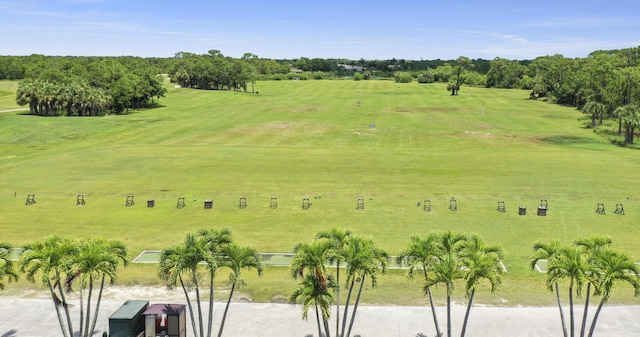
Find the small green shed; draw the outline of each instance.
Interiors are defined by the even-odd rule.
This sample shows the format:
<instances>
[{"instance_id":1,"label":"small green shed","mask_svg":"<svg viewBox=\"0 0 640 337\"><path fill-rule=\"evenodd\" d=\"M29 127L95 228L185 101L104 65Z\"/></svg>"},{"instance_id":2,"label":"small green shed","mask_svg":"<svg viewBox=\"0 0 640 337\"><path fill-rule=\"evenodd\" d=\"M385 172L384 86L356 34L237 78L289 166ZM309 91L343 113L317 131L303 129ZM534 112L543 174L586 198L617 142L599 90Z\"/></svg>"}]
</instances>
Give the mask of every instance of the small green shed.
<instances>
[{"instance_id":1,"label":"small green shed","mask_svg":"<svg viewBox=\"0 0 640 337\"><path fill-rule=\"evenodd\" d=\"M109 333L110 337L133 337L137 336L144 331L144 318L143 314L149 305L149 301L143 300L127 300L124 304L113 313L109 318Z\"/></svg>"}]
</instances>

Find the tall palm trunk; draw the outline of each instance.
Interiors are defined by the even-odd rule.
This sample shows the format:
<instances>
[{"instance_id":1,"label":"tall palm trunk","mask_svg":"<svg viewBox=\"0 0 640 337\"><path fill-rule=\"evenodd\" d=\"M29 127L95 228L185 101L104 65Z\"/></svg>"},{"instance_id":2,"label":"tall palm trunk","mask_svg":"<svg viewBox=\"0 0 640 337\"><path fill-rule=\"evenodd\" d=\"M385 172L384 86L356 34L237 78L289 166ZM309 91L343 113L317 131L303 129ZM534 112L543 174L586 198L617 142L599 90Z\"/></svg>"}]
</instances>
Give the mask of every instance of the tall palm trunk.
<instances>
[{"instance_id":1,"label":"tall palm trunk","mask_svg":"<svg viewBox=\"0 0 640 337\"><path fill-rule=\"evenodd\" d=\"M60 302L56 299L58 298L52 285L51 284L50 280L47 280L47 284L51 294L54 305L63 337L69 337L69 336L65 328L64 322L60 310L60 305L65 305L62 303L58 303Z\"/></svg>"},{"instance_id":2,"label":"tall palm trunk","mask_svg":"<svg viewBox=\"0 0 640 337\"><path fill-rule=\"evenodd\" d=\"M570 331L571 337L575 337L574 317L574 313L573 292L573 283L575 282L571 278L569 290L570 310Z\"/></svg>"},{"instance_id":3,"label":"tall palm trunk","mask_svg":"<svg viewBox=\"0 0 640 337\"><path fill-rule=\"evenodd\" d=\"M194 337L198 337L196 325L193 308L187 291L181 276L179 276L179 280L185 296L188 308L192 324L193 331Z\"/></svg>"},{"instance_id":4,"label":"tall palm trunk","mask_svg":"<svg viewBox=\"0 0 640 337\"><path fill-rule=\"evenodd\" d=\"M442 337L442 334L439 327L437 316L433 299L432 293L429 286L429 288L427 288L427 294L428 296L431 309L435 327L436 331L436 337ZM428 274L426 271L426 267L423 267L425 280L428 279Z\"/></svg>"},{"instance_id":5,"label":"tall palm trunk","mask_svg":"<svg viewBox=\"0 0 640 337\"><path fill-rule=\"evenodd\" d=\"M329 337L331 336L330 334L329 323L327 319L324 314L322 315L325 332L325 336L327 337Z\"/></svg>"},{"instance_id":6,"label":"tall palm trunk","mask_svg":"<svg viewBox=\"0 0 640 337\"><path fill-rule=\"evenodd\" d=\"M592 337L595 329L598 317L604 304L606 303L607 299L604 297L603 297L599 304L597 308L591 324L589 332L588 337Z\"/></svg>"},{"instance_id":7,"label":"tall palm trunk","mask_svg":"<svg viewBox=\"0 0 640 337\"><path fill-rule=\"evenodd\" d=\"M355 276L351 281L351 283L349 289L347 298L345 304L343 316L342 328L341 332L340 337L344 337L345 336L346 324L350 299L354 285L355 280Z\"/></svg>"},{"instance_id":8,"label":"tall palm trunk","mask_svg":"<svg viewBox=\"0 0 640 337\"><path fill-rule=\"evenodd\" d=\"M94 332L97 321L99 309L100 304L104 286L105 279L105 275L103 275L102 278L100 287L97 300L96 302L96 306L93 319L90 330L89 330L91 334L93 334L93 330Z\"/></svg>"},{"instance_id":9,"label":"tall palm trunk","mask_svg":"<svg viewBox=\"0 0 640 337\"><path fill-rule=\"evenodd\" d=\"M228 299L225 308L219 330L218 337L221 337L224 327L228 310L230 305L231 300L236 286L235 280L232 284L232 285ZM317 306L316 304L316 308L317 310Z\"/></svg>"},{"instance_id":10,"label":"tall palm trunk","mask_svg":"<svg viewBox=\"0 0 640 337\"><path fill-rule=\"evenodd\" d=\"M339 337L339 333L340 311L340 260L338 259L336 263L336 337ZM252 83L252 88L253 86L253 81Z\"/></svg>"},{"instance_id":11,"label":"tall palm trunk","mask_svg":"<svg viewBox=\"0 0 640 337\"><path fill-rule=\"evenodd\" d=\"M461 65L458 65L458 70L456 80L456 87L453 92L452 95L456 95L457 94L456 91L459 91L460 85L461 67L462 69Z\"/></svg>"},{"instance_id":12,"label":"tall palm trunk","mask_svg":"<svg viewBox=\"0 0 640 337\"><path fill-rule=\"evenodd\" d=\"M60 280L60 276L58 271L56 271L57 287L60 295L60 299L62 303L65 312L69 334L69 336L74 336L74 334L71 316L69 309L69 307L66 301L66 300L62 286L62 283L58 280Z\"/></svg>"},{"instance_id":13,"label":"tall palm trunk","mask_svg":"<svg viewBox=\"0 0 640 337\"><path fill-rule=\"evenodd\" d=\"M315 303L315 309L316 317L318 332L318 336L321 337L322 337L322 330L320 320L318 305L319 304Z\"/></svg>"},{"instance_id":14,"label":"tall palm trunk","mask_svg":"<svg viewBox=\"0 0 640 337\"><path fill-rule=\"evenodd\" d=\"M79 330L78 332L81 337L84 330L84 285L82 284L80 288L79 295L80 311ZM74 337L74 334L70 335ZM81 280L81 282L85 282L83 281Z\"/></svg>"},{"instance_id":15,"label":"tall palm trunk","mask_svg":"<svg viewBox=\"0 0 640 337\"><path fill-rule=\"evenodd\" d=\"M451 337L452 333L451 322L451 286L448 282L447 285L447 312L447 337Z\"/></svg>"},{"instance_id":16,"label":"tall palm trunk","mask_svg":"<svg viewBox=\"0 0 640 337\"><path fill-rule=\"evenodd\" d=\"M196 272L195 270L192 270L192 279L194 283L195 293L196 297L196 301L198 313L199 326L200 336L204 336L203 317L202 312L202 308L199 289Z\"/></svg>"},{"instance_id":17,"label":"tall palm trunk","mask_svg":"<svg viewBox=\"0 0 640 337\"><path fill-rule=\"evenodd\" d=\"M470 312L474 296L475 292L475 290L474 288L471 292L467 306L465 316L463 322L462 330L461 333L461 337L464 337L466 332L466 329Z\"/></svg>"},{"instance_id":18,"label":"tall palm trunk","mask_svg":"<svg viewBox=\"0 0 640 337\"><path fill-rule=\"evenodd\" d=\"M436 336L438 337L442 337L442 333L440 329L438 321L434 303L432 293L429 287L427 291L428 296L433 318L436 331Z\"/></svg>"},{"instance_id":19,"label":"tall palm trunk","mask_svg":"<svg viewBox=\"0 0 640 337\"><path fill-rule=\"evenodd\" d=\"M85 337L89 337L90 316L91 308L91 303L93 288L93 276L89 276L89 288L87 298L87 303L85 321L84 332L83 336Z\"/></svg>"},{"instance_id":20,"label":"tall palm trunk","mask_svg":"<svg viewBox=\"0 0 640 337\"><path fill-rule=\"evenodd\" d=\"M555 289L556 293L557 301L559 308L561 321L563 332L564 337L568 337L567 335L567 331L565 318L563 309L561 304L561 300L559 290L559 286L557 282L555 282Z\"/></svg>"},{"instance_id":21,"label":"tall palm trunk","mask_svg":"<svg viewBox=\"0 0 640 337\"><path fill-rule=\"evenodd\" d=\"M209 303L208 322L207 333L207 337L211 337L212 331L213 321L213 317L214 295L214 276L215 276L213 272L210 272L209 298Z\"/></svg>"},{"instance_id":22,"label":"tall palm trunk","mask_svg":"<svg viewBox=\"0 0 640 337\"><path fill-rule=\"evenodd\" d=\"M581 328L580 333L580 337L584 337L586 326L587 317L588 313L588 309L590 297L590 292L591 284L589 281L587 284L587 294L586 294L584 310L583 315Z\"/></svg>"},{"instance_id":23,"label":"tall palm trunk","mask_svg":"<svg viewBox=\"0 0 640 337\"><path fill-rule=\"evenodd\" d=\"M349 337L353 326L360 298L364 283L366 274L363 274L362 277L361 282L356 299L351 317L351 318L348 331L345 337Z\"/></svg>"}]
</instances>

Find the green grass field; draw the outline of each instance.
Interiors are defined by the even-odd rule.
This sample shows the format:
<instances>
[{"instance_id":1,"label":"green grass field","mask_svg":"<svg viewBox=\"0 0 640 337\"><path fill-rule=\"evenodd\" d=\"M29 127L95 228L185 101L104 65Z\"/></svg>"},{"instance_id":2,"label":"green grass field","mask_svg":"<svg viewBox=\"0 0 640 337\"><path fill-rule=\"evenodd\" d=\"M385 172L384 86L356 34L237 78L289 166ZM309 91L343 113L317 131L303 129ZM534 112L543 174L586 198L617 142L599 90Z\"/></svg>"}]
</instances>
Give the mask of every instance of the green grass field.
<instances>
[{"instance_id":1,"label":"green grass field","mask_svg":"<svg viewBox=\"0 0 640 337\"><path fill-rule=\"evenodd\" d=\"M615 247L640 260L637 187L640 181L640 152L612 146L579 123L580 111L530 99L527 91L463 87L459 96L449 96L443 85L397 84L391 81L363 81L337 80L257 82L258 94L221 91L200 91L170 87L159 108L97 118L35 117L8 111L0 114L0 240L18 246L54 234L81 237L106 237L126 241L132 259L145 249L161 249L180 242L186 232L206 227L229 227L238 243L254 246L262 252L289 252L297 242L310 241L317 232L337 225L370 237L393 256L403 249L411 235L448 230L479 234L488 242L503 246L507 271L502 288L494 295L483 289L477 300L488 304L543 305L554 303L553 294L544 288L544 276L529 269L532 242L557 238L567 245L574 239L595 234L612 236ZM366 303L424 304L420 281L408 281L401 270L394 270L363 296ZM245 273L247 285L243 291L259 301L269 301L273 296L288 295L296 285L287 268L269 267L261 280ZM119 283L158 284L153 265L133 265L123 270ZM0 81L0 111L18 108L11 93L18 84ZM620 288L613 300L620 303L638 303L630 289ZM548 200L549 209L545 217L535 215L541 199ZM616 202L624 204L625 216L613 214ZM595 214L596 203L605 203L607 215ZM24 206L27 194L35 194L36 205ZM76 206L76 194L85 194L86 206ZM126 195L134 195L136 206L125 207ZM214 209L203 209L204 199L214 199ZM431 200L432 212L423 212L422 201ZM458 212L448 210L451 197L457 200ZM364 198L365 210L356 210L356 198ZM506 203L506 213L496 212L498 200ZM178 197L185 198L186 208L175 208ZM301 210L302 199L308 198L313 206ZM247 199L247 209L237 207L241 196ZM278 199L278 209L269 208L272 196ZM518 215L519 205L527 207L527 216ZM146 208L147 199L155 199L155 208ZM458 301L464 297L462 284L458 289Z\"/></svg>"}]
</instances>

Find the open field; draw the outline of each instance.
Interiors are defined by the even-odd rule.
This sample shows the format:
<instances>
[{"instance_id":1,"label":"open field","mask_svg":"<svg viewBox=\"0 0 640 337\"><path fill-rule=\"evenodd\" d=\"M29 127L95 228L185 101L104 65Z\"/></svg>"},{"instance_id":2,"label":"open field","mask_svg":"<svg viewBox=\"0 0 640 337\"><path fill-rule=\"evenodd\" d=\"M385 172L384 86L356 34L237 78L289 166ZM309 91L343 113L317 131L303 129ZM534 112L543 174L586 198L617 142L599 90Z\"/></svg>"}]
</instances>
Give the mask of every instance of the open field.
<instances>
[{"instance_id":1,"label":"open field","mask_svg":"<svg viewBox=\"0 0 640 337\"><path fill-rule=\"evenodd\" d=\"M507 272L502 288L496 294L478 293L478 302L502 305L545 305L554 303L553 295L545 289L542 274L528 270L532 242L557 238L567 245L576 238L597 234L612 236L615 247L640 260L639 195L640 152L610 145L578 122L580 111L529 99L526 91L462 87L459 97L450 97L442 85L397 84L390 81L344 81L257 82L259 94L170 88L159 108L97 118L45 118L0 112L0 239L16 246L54 234L81 237L103 236L126 241L132 259L144 249L162 249L181 241L186 231L207 227L230 227L238 243L255 246L260 252L290 252L295 243L312 239L316 232L338 225L370 237L393 256L403 249L411 235L448 230L480 234L486 241L504 247ZM419 281L407 281L402 271L396 269L379 281L379 288L363 294L366 303L423 305ZM260 302L290 293L295 285L286 268L272 266L260 280L247 273L244 292ZM122 271L120 283L157 284L153 265L133 265ZM613 300L619 303L639 303L630 289L619 288ZM546 217L536 216L535 209L543 198L550 205ZM0 97L0 110L16 109L14 98ZM0 92L15 90L15 83L0 81ZM595 214L597 202L606 204L607 215ZM126 195L135 195L136 206L124 207ZM615 203L623 203L626 215L614 215ZM35 194L36 205L24 206L27 194ZM86 206L76 206L76 195L85 194ZM214 209L203 209L204 199L214 199ZM496 212L497 201L505 201L506 213ZM457 200L458 211L448 210L451 197ZM364 198L364 210L356 210L356 198ZM178 197L185 198L186 208L175 208ZM424 199L431 200L431 213L422 209ZM239 210L238 203L241 196L247 199L247 207ZM300 209L304 197L313 204L306 210ZM276 210L269 207L271 197L279 199ZM527 207L527 216L518 215L519 205ZM155 199L154 208L146 208L146 199ZM13 284L3 292L17 291Z\"/></svg>"}]
</instances>

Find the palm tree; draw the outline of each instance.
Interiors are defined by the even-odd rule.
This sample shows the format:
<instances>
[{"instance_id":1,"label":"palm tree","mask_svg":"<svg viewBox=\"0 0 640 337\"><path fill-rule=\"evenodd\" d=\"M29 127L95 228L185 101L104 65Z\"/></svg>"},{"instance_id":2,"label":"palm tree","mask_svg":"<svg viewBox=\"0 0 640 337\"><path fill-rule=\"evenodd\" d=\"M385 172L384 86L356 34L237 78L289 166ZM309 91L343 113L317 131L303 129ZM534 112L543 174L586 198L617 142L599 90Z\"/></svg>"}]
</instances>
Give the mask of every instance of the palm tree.
<instances>
[{"instance_id":1,"label":"palm tree","mask_svg":"<svg viewBox=\"0 0 640 337\"><path fill-rule=\"evenodd\" d=\"M588 101L583 107L582 109L584 113L589 114L591 119L591 128L595 128L596 126L596 120L604 115L606 109L605 105L599 102L593 101Z\"/></svg>"},{"instance_id":2,"label":"palm tree","mask_svg":"<svg viewBox=\"0 0 640 337\"><path fill-rule=\"evenodd\" d=\"M295 246L293 251L294 253L291 264L291 274L293 278L304 277L305 273L312 272L322 288L328 288L326 269L324 263L328 257L328 253L331 247L331 242L323 240L316 240L311 243L300 243Z\"/></svg>"},{"instance_id":3,"label":"palm tree","mask_svg":"<svg viewBox=\"0 0 640 337\"><path fill-rule=\"evenodd\" d=\"M329 289L335 286L331 277L327 277L327 284L323 285L313 273L309 273L304 276L299 288L289 297L289 302L293 304L301 304L303 309L302 318L306 320L308 317L308 310L313 304L316 314L316 319L318 330L318 336L322 337L322 329L320 321L320 311L322 314L324 325L325 333L327 337L330 337L330 332L328 324L328 319L330 316L330 307L333 297Z\"/></svg>"},{"instance_id":4,"label":"palm tree","mask_svg":"<svg viewBox=\"0 0 640 337\"><path fill-rule=\"evenodd\" d=\"M621 106L619 107L618 107L612 112L612 116L616 118L618 122L618 135L621 135L622 133L622 121L625 111L623 107Z\"/></svg>"},{"instance_id":5,"label":"palm tree","mask_svg":"<svg viewBox=\"0 0 640 337\"><path fill-rule=\"evenodd\" d=\"M416 270L422 270L423 276L425 281L429 278L428 271L436 261L439 252L438 247L439 238L437 234L431 234L423 238L416 236L411 237L407 248L398 255L396 259L397 263L406 265L408 268L408 277L412 279ZM427 286L426 291L431 309L434 323L436 330L436 336L441 336L441 332L439 326L435 309L431 288Z\"/></svg>"},{"instance_id":6,"label":"palm tree","mask_svg":"<svg viewBox=\"0 0 640 337\"><path fill-rule=\"evenodd\" d=\"M570 331L571 337L575 337L574 320L574 304L573 299L574 291L577 296L581 295L583 285L585 278L585 272L588 267L580 248L576 247L562 247L558 253L549 260L548 267L547 287L552 290L554 284L560 280L569 279Z\"/></svg>"},{"instance_id":7,"label":"palm tree","mask_svg":"<svg viewBox=\"0 0 640 337\"><path fill-rule=\"evenodd\" d=\"M316 312L318 323L319 334L320 332L320 323L318 313L318 305L323 313L323 321L325 321L325 334L329 336L328 324L326 321L330 316L329 307L333 298L329 292L328 294L329 289L335 286L331 277L326 274L326 269L324 263L328 258L329 252L331 248L331 242L324 240L315 240L310 243L299 243L293 248L294 256L291 263L291 274L293 278L303 277L303 281L299 290L304 293L311 294L315 296L314 302L316 306ZM291 300L295 298L296 293L290 297L290 302L297 303ZM305 305L303 300L303 310L308 310L308 306ZM326 299L330 299L327 303L325 311L324 304ZM303 318L306 318L306 312L303 312Z\"/></svg>"},{"instance_id":8,"label":"palm tree","mask_svg":"<svg viewBox=\"0 0 640 337\"><path fill-rule=\"evenodd\" d=\"M213 230L201 229L195 234L204 241L204 260L206 263L206 268L209 273L209 306L207 326L207 336L210 337L212 333L213 325L214 286L214 281L216 273L220 263L222 249L232 243L231 232L229 229Z\"/></svg>"},{"instance_id":9,"label":"palm tree","mask_svg":"<svg viewBox=\"0 0 640 337\"><path fill-rule=\"evenodd\" d=\"M461 77L463 70L469 69L473 67L474 66L471 60L468 58L464 56L459 56L456 61L458 67L456 79L455 84L451 83L450 82L451 87L448 86L447 90L451 90L452 91L452 95L457 95L462 83L461 78Z\"/></svg>"},{"instance_id":10,"label":"palm tree","mask_svg":"<svg viewBox=\"0 0 640 337\"><path fill-rule=\"evenodd\" d=\"M475 292L478 285L482 279L486 279L491 284L491 292L495 291L502 281L501 275L503 271L501 260L503 255L500 247L496 245L485 245L481 238L477 235L471 235L464 243L464 247L461 253L463 267L465 270L464 278L465 282L466 293L469 298L461 332L461 337L465 337L466 328Z\"/></svg>"},{"instance_id":11,"label":"palm tree","mask_svg":"<svg viewBox=\"0 0 640 337\"><path fill-rule=\"evenodd\" d=\"M587 262L597 267L598 260L591 258L601 249L611 246L613 240L609 237L599 236L592 236L594 237L575 240L574 245L583 249L583 253L587 256ZM580 333L580 337L584 337L586 325L592 283L596 274L594 268L589 268L586 272L587 287L582 321Z\"/></svg>"},{"instance_id":12,"label":"palm tree","mask_svg":"<svg viewBox=\"0 0 640 337\"><path fill-rule=\"evenodd\" d=\"M596 286L596 294L603 296L596 310L589 332L588 337L592 337L594 332L599 315L604 304L608 301L615 286L618 281L629 283L634 289L634 296L640 295L640 269L628 255L616 252L610 249L605 248L595 251L594 258L598 260L598 268L597 272L598 276L598 280Z\"/></svg>"},{"instance_id":13,"label":"palm tree","mask_svg":"<svg viewBox=\"0 0 640 337\"><path fill-rule=\"evenodd\" d=\"M451 337L451 298L454 288L454 282L463 277L459 255L464 246L465 236L461 234L455 234L448 230L439 236L438 249L439 250L436 262L431 266L429 276L423 288L425 292L431 287L440 283L444 283L446 287L447 305L447 337Z\"/></svg>"},{"instance_id":14,"label":"palm tree","mask_svg":"<svg viewBox=\"0 0 640 337\"><path fill-rule=\"evenodd\" d=\"M632 104L629 104L619 107L614 110L614 114L618 119L619 124L619 128L618 133L621 134L622 133L622 129L624 126L624 138L626 144L633 144L634 138L634 132L637 127L640 126L640 110L637 105Z\"/></svg>"},{"instance_id":15,"label":"palm tree","mask_svg":"<svg viewBox=\"0 0 640 337\"><path fill-rule=\"evenodd\" d=\"M18 280L18 277L14 269L13 262L11 259L11 252L12 246L8 243L0 243L0 290L5 288L5 284L1 281L5 278L10 282Z\"/></svg>"},{"instance_id":16,"label":"palm tree","mask_svg":"<svg viewBox=\"0 0 640 337\"><path fill-rule=\"evenodd\" d=\"M194 335L202 337L204 333L200 295L199 282L199 263L204 261L207 257L206 248L206 241L194 233L188 232L182 244L161 251L159 264L157 272L159 277L169 288L174 288L179 281L185 295L192 323ZM192 286L195 290L199 328L199 330L196 326L195 314L187 290L188 286ZM185 284L185 277L188 283L189 284Z\"/></svg>"},{"instance_id":17,"label":"palm tree","mask_svg":"<svg viewBox=\"0 0 640 337\"><path fill-rule=\"evenodd\" d=\"M388 265L389 256L386 252L375 246L374 242L370 239L356 236L351 236L345 250L345 257L347 277L347 281L350 285L347 299L345 306L341 335L343 337L349 337L353 326L366 276L370 276L372 287L377 286L377 278L379 272L385 273ZM349 327L345 335L345 327L350 297L355 284L356 279L359 279L360 284L357 295L351 315Z\"/></svg>"},{"instance_id":18,"label":"palm tree","mask_svg":"<svg viewBox=\"0 0 640 337\"><path fill-rule=\"evenodd\" d=\"M117 268L121 260L125 266L128 264L126 246L121 241L112 241L100 238L98 239L84 240L79 243L79 250L72 262L72 271L67 277L65 281L66 291L70 292L74 281L79 280L80 284L80 332L82 337L88 337L92 335L97 321L100 303L107 276L112 284L115 280L117 275ZM100 280L98 295L94 312L93 319L90 318L91 314L92 296L94 291L95 281ZM84 310L83 295L86 289L87 294L86 307L86 313Z\"/></svg>"},{"instance_id":19,"label":"palm tree","mask_svg":"<svg viewBox=\"0 0 640 337\"><path fill-rule=\"evenodd\" d=\"M218 335L218 337L221 337L230 303L235 289L238 282L241 282L240 276L243 269L251 270L252 269L256 269L259 276L262 274L263 268L260 255L256 249L251 247L241 247L233 243L228 245L227 245L221 249L221 266L231 269L230 279L231 283L231 288L222 319Z\"/></svg>"},{"instance_id":20,"label":"palm tree","mask_svg":"<svg viewBox=\"0 0 640 337\"><path fill-rule=\"evenodd\" d=\"M555 257L560 251L561 246L559 240L553 240L549 243L537 242L533 244L534 253L530 261L530 266L533 271L536 267L537 263L541 260L545 260L548 261ZM564 337L568 337L564 313L562 306L561 301L558 282L556 281L553 285L555 292L560 314L561 321L563 332Z\"/></svg>"},{"instance_id":21,"label":"palm tree","mask_svg":"<svg viewBox=\"0 0 640 337\"><path fill-rule=\"evenodd\" d=\"M29 104L30 114L35 114L37 109L37 100L35 88L36 83L31 80L23 80L19 82L18 87L16 91L16 103L20 106Z\"/></svg>"},{"instance_id":22,"label":"palm tree","mask_svg":"<svg viewBox=\"0 0 640 337\"><path fill-rule=\"evenodd\" d=\"M335 289L336 299L336 335L337 337L339 332L340 312L340 273L341 261L343 260L344 250L345 246L348 244L348 240L351 236L351 231L340 228L333 228L329 230L321 232L316 235L316 239L326 239L330 241L331 245L328 252L328 260L331 264L335 262L336 268L336 285Z\"/></svg>"},{"instance_id":23,"label":"palm tree","mask_svg":"<svg viewBox=\"0 0 640 337\"><path fill-rule=\"evenodd\" d=\"M42 241L30 244L25 246L25 251L21 256L19 263L21 272L26 273L27 280L31 282L35 282L36 276L40 275L40 279L49 289L63 335L65 337L73 336L74 332L70 315L64 292L62 288L62 276L68 272L73 259L78 254L78 245L72 240L55 236L51 236ZM63 308L66 316L66 327L61 312L61 307Z\"/></svg>"}]
</instances>

